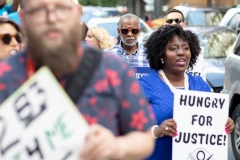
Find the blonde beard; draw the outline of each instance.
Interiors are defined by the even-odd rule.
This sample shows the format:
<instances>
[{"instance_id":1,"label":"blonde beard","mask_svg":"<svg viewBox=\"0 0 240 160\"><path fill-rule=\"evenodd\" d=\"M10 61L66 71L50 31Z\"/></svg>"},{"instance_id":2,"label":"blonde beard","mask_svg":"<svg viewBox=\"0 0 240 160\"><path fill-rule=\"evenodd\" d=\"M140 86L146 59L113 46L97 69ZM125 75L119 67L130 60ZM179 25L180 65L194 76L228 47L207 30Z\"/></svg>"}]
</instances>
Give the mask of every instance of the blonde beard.
<instances>
[{"instance_id":1,"label":"blonde beard","mask_svg":"<svg viewBox=\"0 0 240 160\"><path fill-rule=\"evenodd\" d=\"M34 31L28 30L27 37L28 38L27 45L27 52L38 67L40 67L44 65L48 66L52 71L54 73L59 75L63 75L70 74L75 71L77 67L79 62L78 51L78 46L80 45L81 39L81 29L79 24L79 26L75 25L75 26L70 28L69 32L66 34L63 33L61 44L55 45L57 46L52 47L44 41L44 38L34 33ZM76 28L80 28L77 31Z\"/></svg>"}]
</instances>

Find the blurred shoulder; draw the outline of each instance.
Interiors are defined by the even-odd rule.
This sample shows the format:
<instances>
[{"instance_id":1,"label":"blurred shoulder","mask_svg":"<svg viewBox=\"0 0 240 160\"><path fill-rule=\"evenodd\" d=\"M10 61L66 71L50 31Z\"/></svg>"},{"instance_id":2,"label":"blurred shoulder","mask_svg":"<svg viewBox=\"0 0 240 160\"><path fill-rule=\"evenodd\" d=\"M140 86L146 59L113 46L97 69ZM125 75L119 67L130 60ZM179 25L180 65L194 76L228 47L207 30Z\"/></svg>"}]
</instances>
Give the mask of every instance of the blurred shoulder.
<instances>
[{"instance_id":1,"label":"blurred shoulder","mask_svg":"<svg viewBox=\"0 0 240 160\"><path fill-rule=\"evenodd\" d=\"M106 49L103 51L104 53L109 52L113 52L111 53L116 52L117 52L119 48L119 44L116 45L110 48Z\"/></svg>"},{"instance_id":2,"label":"blurred shoulder","mask_svg":"<svg viewBox=\"0 0 240 160\"><path fill-rule=\"evenodd\" d=\"M3 76L11 72L16 72L17 74L17 70L22 69L25 65L26 67L26 53L24 52L20 52L13 56L11 56L7 58L0 62L0 70L1 74L0 78L1 78L5 77Z\"/></svg>"},{"instance_id":3,"label":"blurred shoulder","mask_svg":"<svg viewBox=\"0 0 240 160\"><path fill-rule=\"evenodd\" d=\"M105 53L104 51L102 56L105 61L109 64L111 64L115 66L119 65L120 64L127 64L128 65L121 57L117 56L110 51L106 51Z\"/></svg>"}]
</instances>

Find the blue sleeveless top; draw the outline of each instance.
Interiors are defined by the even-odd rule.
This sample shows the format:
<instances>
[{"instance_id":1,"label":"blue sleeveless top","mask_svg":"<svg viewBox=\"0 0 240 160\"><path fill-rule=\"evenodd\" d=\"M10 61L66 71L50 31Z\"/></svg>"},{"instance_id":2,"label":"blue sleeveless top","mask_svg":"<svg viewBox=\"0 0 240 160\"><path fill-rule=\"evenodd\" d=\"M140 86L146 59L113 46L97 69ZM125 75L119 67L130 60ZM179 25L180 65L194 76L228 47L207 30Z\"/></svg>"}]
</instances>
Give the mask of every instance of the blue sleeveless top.
<instances>
[{"instance_id":1,"label":"blue sleeveless top","mask_svg":"<svg viewBox=\"0 0 240 160\"><path fill-rule=\"evenodd\" d=\"M164 120L168 119L173 118L173 104L174 96L172 92L166 83L162 81L162 80L159 76L157 71L154 71L148 75L143 77L139 79L140 83L141 86L144 91L145 95L149 101L153 108L157 121L157 125L161 124ZM153 153L147 160L172 160L172 137L167 136L163 136L163 137L156 139L156 144L155 149ZM189 88L189 90L211 92L211 90L208 84L199 76L193 76L190 74L188 74Z\"/></svg>"}]
</instances>

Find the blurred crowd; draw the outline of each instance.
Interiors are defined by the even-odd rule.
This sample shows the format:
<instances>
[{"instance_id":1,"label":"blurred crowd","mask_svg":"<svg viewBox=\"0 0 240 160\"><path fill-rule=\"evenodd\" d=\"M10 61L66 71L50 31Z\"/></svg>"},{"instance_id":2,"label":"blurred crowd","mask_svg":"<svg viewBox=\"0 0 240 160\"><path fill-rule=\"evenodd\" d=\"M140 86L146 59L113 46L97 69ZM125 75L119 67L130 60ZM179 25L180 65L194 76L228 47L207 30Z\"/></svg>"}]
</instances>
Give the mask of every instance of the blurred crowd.
<instances>
[{"instance_id":1,"label":"blurred crowd","mask_svg":"<svg viewBox=\"0 0 240 160\"><path fill-rule=\"evenodd\" d=\"M192 69L201 51L197 36L191 31L184 29L186 23L182 12L176 9L169 9L164 20L151 21L151 17L146 15L145 20L148 25L154 28L157 22L161 26L151 33L143 46L137 42L143 29L139 17L133 14L123 14L119 19L116 30L118 37L112 37L104 27L88 27L83 21L79 21L82 14L82 7L73 0L66 0L62 1L56 0L14 0L12 4L6 5L6 0L0 0L1 15L0 20L0 61L12 69L4 72L4 68L0 68L0 73L4 73L0 78L0 83L6 86L0 93L0 103L5 100L33 74L42 66L48 66L66 91L68 85L78 72L81 63L86 60L90 65L83 66L86 71L90 70L94 66L91 78L84 86L84 91L74 103L90 125L90 129L85 141L86 145L78 157L85 160L112 159L120 159L137 160L142 159L157 160L172 160L172 138L178 136L177 123L173 118L173 98L175 90L192 90L206 92L211 92L209 85L199 76L194 76L184 71ZM138 81L135 77L133 67L149 67L154 71ZM234 130L234 124L232 118L227 118L225 126L221 127L229 134ZM93 62L84 55L90 55L99 60ZM79 89L78 85L74 89Z\"/></svg>"}]
</instances>

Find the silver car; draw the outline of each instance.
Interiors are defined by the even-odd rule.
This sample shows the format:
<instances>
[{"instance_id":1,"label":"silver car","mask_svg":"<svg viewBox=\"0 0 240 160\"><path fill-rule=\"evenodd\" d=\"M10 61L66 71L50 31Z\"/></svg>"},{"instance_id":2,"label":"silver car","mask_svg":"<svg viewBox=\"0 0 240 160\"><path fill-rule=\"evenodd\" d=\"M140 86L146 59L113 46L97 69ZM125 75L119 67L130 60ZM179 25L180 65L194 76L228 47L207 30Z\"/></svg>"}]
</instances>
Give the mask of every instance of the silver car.
<instances>
[{"instance_id":1,"label":"silver car","mask_svg":"<svg viewBox=\"0 0 240 160\"><path fill-rule=\"evenodd\" d=\"M231 139L233 151L235 158L238 160L240 159L240 37L238 34L238 37L235 43L233 50L228 56L226 62L225 74L224 83L224 87L221 93L229 94L230 101L229 108L229 116L234 120L235 124L235 128L233 132L231 134Z\"/></svg>"}]
</instances>

